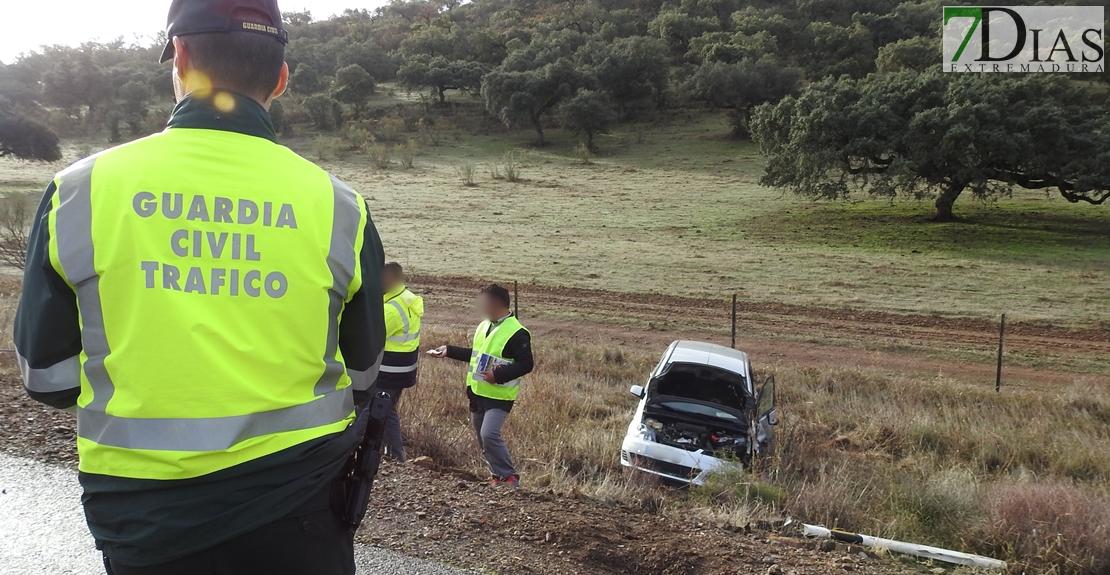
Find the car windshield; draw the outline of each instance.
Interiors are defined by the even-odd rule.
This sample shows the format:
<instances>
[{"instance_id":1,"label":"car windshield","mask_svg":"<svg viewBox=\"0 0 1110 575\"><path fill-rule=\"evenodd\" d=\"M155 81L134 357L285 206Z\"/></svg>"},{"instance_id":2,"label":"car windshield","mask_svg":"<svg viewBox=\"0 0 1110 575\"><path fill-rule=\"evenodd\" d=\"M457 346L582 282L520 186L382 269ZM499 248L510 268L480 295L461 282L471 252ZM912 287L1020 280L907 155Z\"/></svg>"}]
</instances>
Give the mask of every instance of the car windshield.
<instances>
[{"instance_id":1,"label":"car windshield","mask_svg":"<svg viewBox=\"0 0 1110 575\"><path fill-rule=\"evenodd\" d=\"M674 401L668 401L655 404L660 407L672 411L733 421L739 421L739 418L732 414L713 407L701 404L690 403Z\"/></svg>"},{"instance_id":2,"label":"car windshield","mask_svg":"<svg viewBox=\"0 0 1110 575\"><path fill-rule=\"evenodd\" d=\"M722 369L705 365L675 363L663 374L656 378L654 395L679 397L706 403L716 404L732 410L743 411L746 407L748 400L745 390L745 379L742 375Z\"/></svg>"}]
</instances>

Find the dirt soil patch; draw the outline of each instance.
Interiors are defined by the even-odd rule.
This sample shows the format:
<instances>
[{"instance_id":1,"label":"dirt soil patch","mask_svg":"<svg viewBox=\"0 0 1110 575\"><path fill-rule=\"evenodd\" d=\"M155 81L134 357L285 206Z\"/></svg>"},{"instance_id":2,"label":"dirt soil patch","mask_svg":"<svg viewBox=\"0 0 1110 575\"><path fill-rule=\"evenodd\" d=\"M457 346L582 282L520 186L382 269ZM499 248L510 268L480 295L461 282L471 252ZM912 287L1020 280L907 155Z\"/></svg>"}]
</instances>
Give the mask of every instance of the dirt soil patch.
<instances>
[{"instance_id":1,"label":"dirt soil patch","mask_svg":"<svg viewBox=\"0 0 1110 575\"><path fill-rule=\"evenodd\" d=\"M613 504L592 499L575 492L563 494L524 486L518 490L488 486L466 474L426 467L428 461L404 464L387 463L376 485L368 518L359 536L369 543L460 566L480 568L506 574L660 575L807 574L844 573L886 574L928 572L925 567L907 560L875 557L858 548L827 546L823 552L816 544L758 529L706 523L657 511L656 502L646 498L641 505Z\"/></svg>"},{"instance_id":2,"label":"dirt soil patch","mask_svg":"<svg viewBox=\"0 0 1110 575\"><path fill-rule=\"evenodd\" d=\"M22 386L19 371L12 354L0 354L0 439L0 451L16 456L27 457L57 465L76 467L77 463L75 427L75 417L68 413L51 408L30 399Z\"/></svg>"}]
</instances>

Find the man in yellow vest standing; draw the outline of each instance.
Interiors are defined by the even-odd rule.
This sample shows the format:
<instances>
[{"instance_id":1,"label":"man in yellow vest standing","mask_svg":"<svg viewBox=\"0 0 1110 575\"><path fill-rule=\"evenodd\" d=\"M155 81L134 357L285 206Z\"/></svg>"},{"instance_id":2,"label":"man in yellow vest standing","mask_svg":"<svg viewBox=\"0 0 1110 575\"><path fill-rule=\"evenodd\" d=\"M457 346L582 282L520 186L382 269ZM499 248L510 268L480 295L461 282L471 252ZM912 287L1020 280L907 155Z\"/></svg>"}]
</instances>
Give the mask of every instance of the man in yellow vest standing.
<instances>
[{"instance_id":1,"label":"man in yellow vest standing","mask_svg":"<svg viewBox=\"0 0 1110 575\"><path fill-rule=\"evenodd\" d=\"M519 486L520 477L513 465L511 456L502 436L502 428L517 398L521 379L533 370L534 364L530 334L512 313L510 293L504 287L494 284L482 289L479 298L479 306L485 319L476 330L471 347L443 346L430 352L433 357L448 358L469 363L470 368L467 377L467 393L470 405L471 420L485 458L490 466L493 485Z\"/></svg>"},{"instance_id":2,"label":"man in yellow vest standing","mask_svg":"<svg viewBox=\"0 0 1110 575\"><path fill-rule=\"evenodd\" d=\"M163 61L172 60L177 103L165 131L80 161L59 174L46 191L33 228L14 336L26 389L35 400L76 413L79 474L87 523L111 575L286 574L353 575L353 533L333 505L347 461L362 440L367 418L356 418L356 394L365 395L376 377L384 342L380 276L384 253L363 197L277 142L267 107L285 88L289 72L283 57L287 39L276 0L173 0Z\"/></svg>"},{"instance_id":3,"label":"man in yellow vest standing","mask_svg":"<svg viewBox=\"0 0 1110 575\"><path fill-rule=\"evenodd\" d=\"M423 299L407 289L403 269L399 263L391 262L385 265L382 275L382 281L386 335L385 352L375 387L389 394L391 398L391 407L385 426L383 442L388 456L399 462L405 462L401 422L398 410L398 405L404 390L416 386L420 339L421 319L424 313Z\"/></svg>"}]
</instances>

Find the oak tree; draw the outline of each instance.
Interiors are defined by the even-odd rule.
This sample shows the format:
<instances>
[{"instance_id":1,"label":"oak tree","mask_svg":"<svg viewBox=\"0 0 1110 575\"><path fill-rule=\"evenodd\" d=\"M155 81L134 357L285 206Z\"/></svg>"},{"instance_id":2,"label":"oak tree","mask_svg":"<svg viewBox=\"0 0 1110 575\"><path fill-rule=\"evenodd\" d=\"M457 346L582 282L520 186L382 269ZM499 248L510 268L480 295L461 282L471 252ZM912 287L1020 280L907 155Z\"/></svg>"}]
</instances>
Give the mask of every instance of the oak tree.
<instances>
[{"instance_id":1,"label":"oak tree","mask_svg":"<svg viewBox=\"0 0 1110 575\"><path fill-rule=\"evenodd\" d=\"M1009 194L1015 187L1054 190L1070 202L1103 203L1110 198L1110 134L1106 130L1108 114L1087 88L1050 75L948 74L932 71L871 75L859 81L845 77L820 81L795 98L757 108L752 121L753 136L769 159L761 184L788 189L813 198L844 199L857 191L884 197L906 196L934 199L937 221L953 220L953 204L966 192L985 200Z\"/></svg>"}]
</instances>

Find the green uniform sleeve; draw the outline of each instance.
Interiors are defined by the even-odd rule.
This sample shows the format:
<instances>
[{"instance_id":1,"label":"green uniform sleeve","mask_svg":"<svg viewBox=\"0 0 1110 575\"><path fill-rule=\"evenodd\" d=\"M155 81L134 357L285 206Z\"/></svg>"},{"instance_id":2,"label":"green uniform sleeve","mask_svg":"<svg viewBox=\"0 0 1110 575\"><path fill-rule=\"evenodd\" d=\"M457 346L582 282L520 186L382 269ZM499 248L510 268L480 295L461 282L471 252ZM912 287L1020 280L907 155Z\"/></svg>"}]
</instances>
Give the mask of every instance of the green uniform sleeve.
<instances>
[{"instance_id":1,"label":"green uniform sleeve","mask_svg":"<svg viewBox=\"0 0 1110 575\"><path fill-rule=\"evenodd\" d=\"M56 188L53 182L48 188L37 211L29 240L23 287L14 326L14 340L25 389L32 399L60 409L74 407L80 392L80 368L79 355L82 349L78 308L75 293L52 266L49 256L50 235L48 221Z\"/></svg>"}]
</instances>

